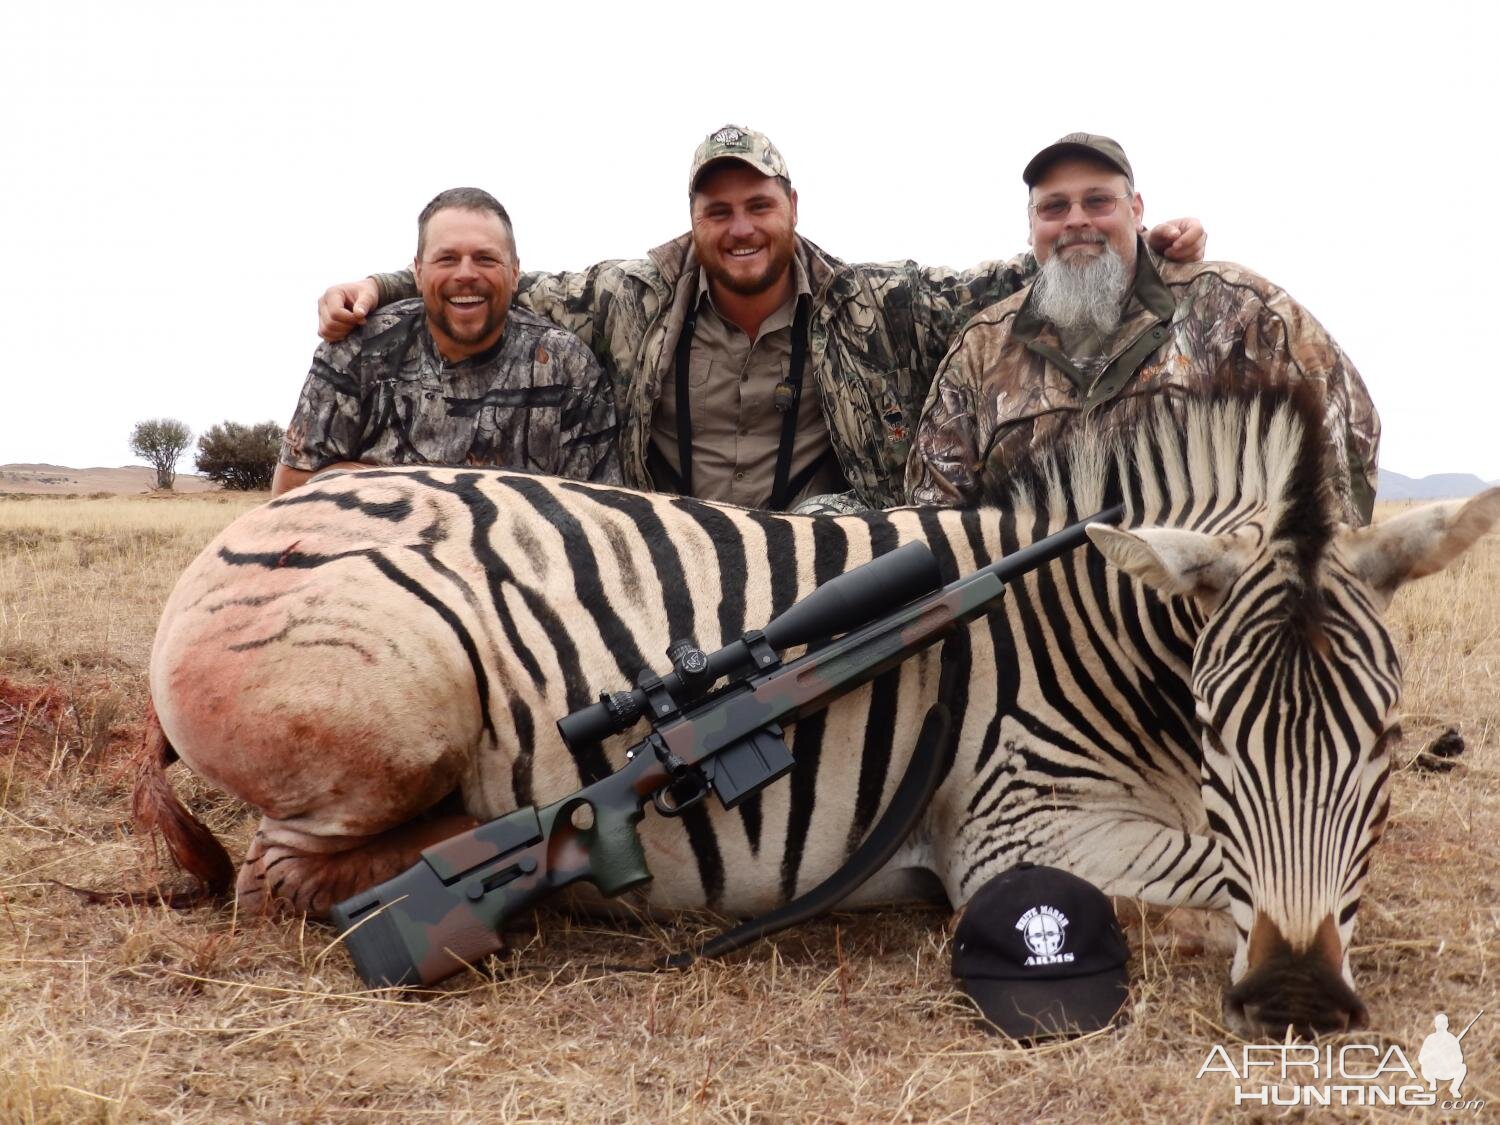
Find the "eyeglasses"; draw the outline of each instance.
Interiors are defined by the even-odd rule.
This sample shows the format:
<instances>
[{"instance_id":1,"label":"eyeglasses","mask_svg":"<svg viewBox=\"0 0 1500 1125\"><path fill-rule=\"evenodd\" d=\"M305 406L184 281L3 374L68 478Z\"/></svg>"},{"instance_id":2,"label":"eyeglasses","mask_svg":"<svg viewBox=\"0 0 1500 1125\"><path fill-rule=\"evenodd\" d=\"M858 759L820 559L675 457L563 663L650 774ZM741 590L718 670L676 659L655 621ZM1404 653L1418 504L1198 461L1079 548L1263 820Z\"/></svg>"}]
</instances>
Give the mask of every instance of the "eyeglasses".
<instances>
[{"instance_id":1,"label":"eyeglasses","mask_svg":"<svg viewBox=\"0 0 1500 1125\"><path fill-rule=\"evenodd\" d=\"M1113 195L1102 193L1091 193L1076 201L1060 196L1047 198L1035 203L1030 204L1030 208L1040 218L1047 221L1058 221L1070 216L1075 203L1081 206L1085 215L1091 218L1102 218L1113 214L1119 201L1130 198L1130 194Z\"/></svg>"}]
</instances>

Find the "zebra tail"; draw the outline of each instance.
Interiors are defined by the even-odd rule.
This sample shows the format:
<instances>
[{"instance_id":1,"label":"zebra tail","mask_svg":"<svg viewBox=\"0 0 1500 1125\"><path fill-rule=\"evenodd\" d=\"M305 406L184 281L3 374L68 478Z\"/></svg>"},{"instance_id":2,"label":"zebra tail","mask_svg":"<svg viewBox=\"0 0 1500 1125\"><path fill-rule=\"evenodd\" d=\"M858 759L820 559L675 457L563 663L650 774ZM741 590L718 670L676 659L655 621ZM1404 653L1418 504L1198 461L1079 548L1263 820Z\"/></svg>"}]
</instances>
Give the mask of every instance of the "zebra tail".
<instances>
[{"instance_id":1,"label":"zebra tail","mask_svg":"<svg viewBox=\"0 0 1500 1125\"><path fill-rule=\"evenodd\" d=\"M210 830L179 801L163 771L177 756L161 728L153 704L148 704L144 738L137 759L136 777L132 797L132 813L137 832L145 839L158 832L175 863L198 881L201 889L193 896L156 896L163 902L176 906L226 897L234 875L234 866L226 850Z\"/></svg>"}]
</instances>

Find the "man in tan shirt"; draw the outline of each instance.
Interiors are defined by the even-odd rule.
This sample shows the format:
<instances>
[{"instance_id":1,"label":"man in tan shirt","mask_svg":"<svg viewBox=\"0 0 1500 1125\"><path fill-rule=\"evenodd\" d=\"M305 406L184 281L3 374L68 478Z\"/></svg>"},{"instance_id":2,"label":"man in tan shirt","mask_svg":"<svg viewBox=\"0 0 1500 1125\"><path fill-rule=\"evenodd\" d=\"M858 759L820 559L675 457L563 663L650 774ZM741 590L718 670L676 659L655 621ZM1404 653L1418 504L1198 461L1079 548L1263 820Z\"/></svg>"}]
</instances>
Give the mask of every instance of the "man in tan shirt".
<instances>
[{"instance_id":1,"label":"man in tan shirt","mask_svg":"<svg viewBox=\"0 0 1500 1125\"><path fill-rule=\"evenodd\" d=\"M784 401L790 390L785 381L791 366L793 333L799 304L812 298L805 268L794 257L792 267L795 295L764 319L753 338L724 316L716 302L707 268L700 266L697 304L687 381L690 427L679 426L678 396L671 387L661 396L651 423L652 440L648 463L654 477L682 484L680 435L691 431L692 494L750 507L767 507L773 495L783 419L778 403L778 386ZM799 394L785 501L793 504L809 495L842 491L847 487L832 455L832 447L815 394Z\"/></svg>"}]
</instances>

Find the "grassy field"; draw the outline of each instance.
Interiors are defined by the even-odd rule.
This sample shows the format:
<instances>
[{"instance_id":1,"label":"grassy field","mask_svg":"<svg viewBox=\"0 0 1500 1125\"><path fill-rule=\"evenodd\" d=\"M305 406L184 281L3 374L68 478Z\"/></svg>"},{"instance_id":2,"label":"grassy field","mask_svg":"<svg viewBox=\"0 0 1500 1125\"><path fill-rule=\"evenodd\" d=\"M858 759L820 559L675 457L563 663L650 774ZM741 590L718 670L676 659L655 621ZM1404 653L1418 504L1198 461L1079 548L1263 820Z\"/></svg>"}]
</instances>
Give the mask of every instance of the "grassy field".
<instances>
[{"instance_id":1,"label":"grassy field","mask_svg":"<svg viewBox=\"0 0 1500 1125\"><path fill-rule=\"evenodd\" d=\"M228 905L184 911L88 906L53 882L112 888L147 886L158 872L150 845L130 833L128 756L139 738L147 658L157 615L179 571L217 530L257 500L208 494L190 498L0 499L0 1122L267 1121L1059 1121L1214 1120L1232 1115L1225 1078L1196 1076L1213 1044L1233 1042L1218 1015L1228 959L1154 941L1136 945L1129 1021L1118 1031L1030 1052L978 1031L951 987L946 913L915 911L830 917L731 958L675 975L603 974L592 964L633 961L689 943L703 923L609 927L551 916L488 974L450 981L435 1000L366 992L327 929L296 922L242 922ZM1412 1059L1439 1009L1459 1028L1484 1006L1490 1009L1463 1041L1470 1072L1463 1094L1500 1108L1500 698L1500 537L1491 537L1448 571L1402 591L1389 616L1407 668L1406 728L1389 827L1362 908L1352 962L1375 1026L1348 1041L1396 1044ZM175 767L176 789L238 856L256 817ZM1469 748L1451 773L1418 769L1415 752L1450 724L1460 725ZM1407 1122L1423 1110L1316 1112Z\"/></svg>"}]
</instances>

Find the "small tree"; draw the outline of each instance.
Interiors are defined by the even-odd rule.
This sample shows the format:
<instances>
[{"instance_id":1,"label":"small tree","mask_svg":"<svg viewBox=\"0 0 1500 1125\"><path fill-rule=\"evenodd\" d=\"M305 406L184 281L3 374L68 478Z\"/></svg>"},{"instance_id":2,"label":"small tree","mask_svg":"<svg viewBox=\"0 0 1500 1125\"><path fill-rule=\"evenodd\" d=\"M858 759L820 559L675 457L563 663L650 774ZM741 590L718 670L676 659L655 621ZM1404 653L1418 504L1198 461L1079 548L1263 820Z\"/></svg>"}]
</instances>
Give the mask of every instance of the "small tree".
<instances>
[{"instance_id":1,"label":"small tree","mask_svg":"<svg viewBox=\"0 0 1500 1125\"><path fill-rule=\"evenodd\" d=\"M199 438L195 462L199 473L229 490L264 490L270 488L273 474L278 461L283 429L272 420L252 426L227 421L213 426Z\"/></svg>"},{"instance_id":2,"label":"small tree","mask_svg":"<svg viewBox=\"0 0 1500 1125\"><path fill-rule=\"evenodd\" d=\"M156 489L172 490L175 479L177 462L192 441L192 432L184 422L169 418L157 418L139 422L134 426L130 438L130 447L133 453L145 460L156 470Z\"/></svg>"}]
</instances>

